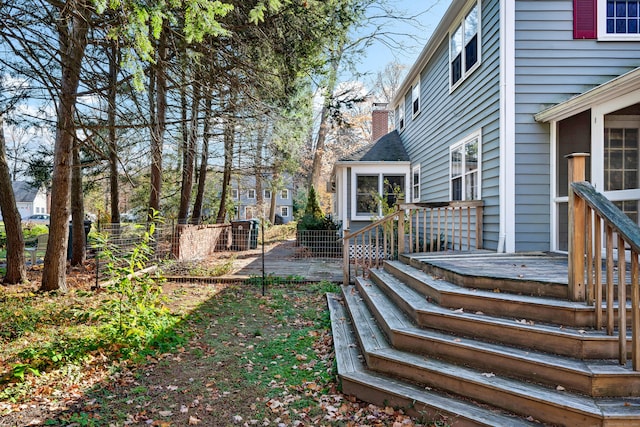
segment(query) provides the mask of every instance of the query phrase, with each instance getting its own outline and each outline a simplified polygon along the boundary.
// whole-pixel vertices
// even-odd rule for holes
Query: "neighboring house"
[[[283,223],[287,223],[293,219],[293,180],[288,176],[282,179],[285,187],[274,190],[270,188],[271,179],[264,179],[262,185],[262,209],[258,205],[258,196],[255,183],[255,177],[251,176],[232,180],[231,196],[236,210],[233,216],[232,220],[243,220],[257,218],[268,217],[273,196],[275,199],[275,213],[281,217]]]
[[[44,189],[32,186],[30,183],[23,181],[13,181],[12,185],[17,207],[20,214],[21,218],[25,218],[31,215],[47,213],[47,197]],[[0,220],[3,218],[0,212]]]
[[[637,222],[640,196],[639,162],[640,140],[640,44],[640,5],[638,1],[610,0],[454,0],[406,78],[392,103],[397,132],[411,161],[411,200],[424,202],[480,199],[484,201],[483,247],[506,252],[567,250],[567,160],[563,157],[570,152],[590,152],[588,179]],[[342,212],[348,212],[341,203],[353,208],[348,217],[353,220],[355,197],[348,192],[359,174],[342,172],[341,190],[336,201]],[[385,171],[380,167],[375,169],[381,178]],[[336,165],[348,170],[345,161]]]

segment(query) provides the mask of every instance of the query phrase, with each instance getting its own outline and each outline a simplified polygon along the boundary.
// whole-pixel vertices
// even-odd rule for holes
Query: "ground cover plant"
[[[0,426],[48,425],[53,426],[113,426],[136,425],[172,426],[194,425],[211,426],[255,425],[292,426],[308,425],[351,426],[369,425],[388,426],[416,425],[415,421],[393,408],[382,408],[357,401],[341,394],[335,378],[333,351],[324,292],[337,290],[331,283],[314,284],[273,280],[263,297],[261,285],[255,281],[233,284],[181,283],[171,282],[161,283],[166,326],[141,345],[139,335],[129,342],[115,333],[104,333],[106,324],[113,331],[114,321],[93,314],[103,311],[107,291],[91,292],[92,276],[91,271],[69,279],[72,289],[67,295],[35,294],[36,285],[0,288]]]

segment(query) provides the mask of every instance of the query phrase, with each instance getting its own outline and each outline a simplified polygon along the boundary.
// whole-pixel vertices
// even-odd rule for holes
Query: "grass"
[[[101,322],[91,315],[105,297],[104,293],[73,291],[66,295],[37,294],[12,288],[0,288],[0,426],[25,425],[35,419],[48,426],[194,425],[213,426],[242,425],[355,425],[367,423],[367,417],[374,417],[382,425],[392,425],[396,419],[404,420],[404,425],[415,425],[413,421],[393,409],[376,407],[348,399],[339,393],[336,383],[328,313],[324,296],[327,291],[338,291],[331,283],[289,283],[274,279],[263,297],[260,284],[214,285],[198,283],[164,283],[164,296],[174,318],[173,325],[154,337],[143,349],[125,352],[120,343],[110,342],[100,335]],[[14,367],[19,364],[36,367],[39,376],[25,369],[22,378],[15,376]]]

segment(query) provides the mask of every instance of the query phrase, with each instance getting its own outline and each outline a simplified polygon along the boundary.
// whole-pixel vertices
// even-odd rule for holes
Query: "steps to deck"
[[[343,287],[342,296],[329,296],[339,374],[346,392],[375,403],[392,401],[405,408],[412,406],[415,395],[408,396],[409,391],[429,393],[424,397],[431,405],[424,411],[435,420],[444,415],[450,425],[526,425],[535,420],[549,425],[586,426],[640,425],[640,374],[617,363],[617,340],[601,332],[589,329],[590,310],[583,305],[545,296],[519,295],[482,289],[469,289],[427,273],[430,267],[415,268],[400,262],[386,262],[384,270],[372,270],[369,279],[357,278],[355,286]],[[501,417],[490,421],[484,418],[489,414]],[[453,402],[460,402],[461,408],[451,406]],[[433,394],[446,401],[435,400]]]

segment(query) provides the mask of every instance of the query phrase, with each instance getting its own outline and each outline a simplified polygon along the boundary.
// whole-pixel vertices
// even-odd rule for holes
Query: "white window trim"
[[[455,21],[454,25],[449,30],[447,41],[448,57],[449,57],[448,68],[450,93],[454,92],[467,78],[469,76],[474,73],[477,68],[481,65],[482,61],[482,12],[481,3],[479,0],[475,0]],[[478,58],[475,64],[467,71],[464,70],[464,57],[465,47],[463,42],[462,51],[463,58],[462,63],[462,77],[455,83],[452,82],[451,65],[453,59],[451,56],[451,38],[458,27],[462,25],[464,34],[464,27],[463,25],[467,15],[475,6],[477,6],[478,10],[478,19],[477,42],[478,43],[477,54]]]
[[[420,91],[421,91],[420,86],[420,77],[418,77],[412,86],[412,92],[411,104],[412,118],[415,118],[421,112],[422,104],[421,96]],[[414,104],[416,100],[416,96],[417,96],[418,106],[417,111],[414,111]]]
[[[284,218],[288,218],[289,216],[289,206],[281,206],[280,209],[280,215]],[[284,210],[288,211],[287,212],[285,215]]]
[[[250,199],[255,199],[256,197],[256,193],[255,189],[248,189],[247,192],[247,198]]]
[[[404,187],[405,199],[407,198],[407,189],[411,187],[410,178],[410,168],[409,164],[390,166],[376,164],[372,165],[361,166],[357,168],[351,168],[350,178],[352,185],[351,184],[350,200],[351,210],[350,215],[351,221],[371,220],[380,216],[380,211],[376,214],[359,214],[356,212],[357,208],[357,199],[356,195],[357,175],[378,175],[378,194],[383,194],[383,176],[388,175],[405,175]]]
[[[634,34],[608,34],[606,31],[606,0],[597,0],[597,36],[599,41],[636,41],[636,42],[640,40],[640,33]]]
[[[411,192],[412,202],[419,202],[421,194],[421,164],[412,167],[411,174]],[[417,172],[418,177],[418,181],[416,184],[413,179]],[[416,193],[415,189],[417,185],[417,191]],[[416,194],[417,193],[417,197]]]
[[[289,198],[289,190],[287,189],[282,189],[280,193],[280,195],[281,199],[286,200],[290,199]]]
[[[399,104],[398,125],[400,130],[403,130],[406,126],[406,117],[405,113],[406,97],[403,97],[400,104]]]
[[[449,200],[453,200],[452,196],[451,173],[452,166],[451,159],[451,152],[471,141],[477,138],[478,142],[478,168],[477,166],[478,176],[477,178],[478,182],[478,196],[477,200],[482,200],[482,137],[481,130],[478,130],[467,136],[461,140],[451,145],[449,149],[449,176],[448,180],[449,192]],[[466,173],[462,173],[462,197],[461,201],[466,201]]]
[[[263,191],[263,197],[266,199],[271,199],[272,195],[272,194],[271,190],[266,189],[264,190]]]

